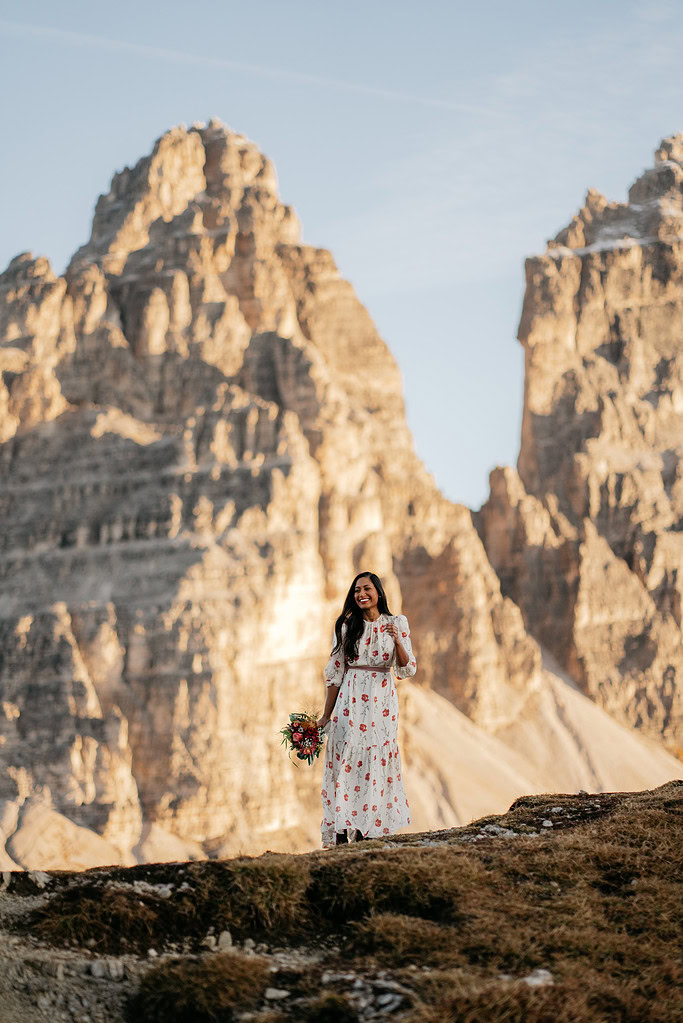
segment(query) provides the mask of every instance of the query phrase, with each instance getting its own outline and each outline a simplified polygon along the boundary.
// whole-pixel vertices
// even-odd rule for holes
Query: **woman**
[[[401,764],[397,741],[398,703],[392,668],[397,679],[414,676],[416,668],[406,616],[391,616],[381,580],[372,572],[361,572],[354,580],[347,594],[342,612],[335,624],[336,642],[325,672],[327,695],[324,711],[317,725],[327,728],[328,738],[322,787],[323,820],[322,840],[325,847],[366,838],[382,837],[410,824],[409,808],[401,778]]]

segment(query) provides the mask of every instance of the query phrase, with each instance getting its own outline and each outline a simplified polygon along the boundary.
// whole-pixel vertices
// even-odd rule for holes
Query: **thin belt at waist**
[[[361,670],[387,673],[391,671],[391,665],[387,666],[359,665],[346,663],[346,669],[357,670]]]

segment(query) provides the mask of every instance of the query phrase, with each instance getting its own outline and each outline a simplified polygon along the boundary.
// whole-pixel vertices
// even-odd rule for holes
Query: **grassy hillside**
[[[176,1023],[231,1020],[290,1021],[393,1019],[416,1023],[440,1023],[445,1020],[575,1023],[622,1020],[673,1021],[683,1014],[681,954],[683,782],[672,782],[651,792],[522,797],[505,814],[449,831],[400,837],[299,856],[267,854],[255,859],[96,869],[85,873],[5,874],[0,903],[0,975],[5,1023],[72,1020]]]

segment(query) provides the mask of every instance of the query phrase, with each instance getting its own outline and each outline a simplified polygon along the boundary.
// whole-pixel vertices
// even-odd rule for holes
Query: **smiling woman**
[[[326,729],[328,738],[322,787],[322,842],[324,847],[392,834],[411,823],[409,808],[402,781],[400,756],[397,743],[398,703],[395,681],[415,675],[416,661],[412,649],[407,618],[403,615],[391,616],[381,581],[373,572],[362,572],[354,579],[347,594],[342,612],[335,624],[335,643],[325,673],[327,696],[324,712],[317,725]]]

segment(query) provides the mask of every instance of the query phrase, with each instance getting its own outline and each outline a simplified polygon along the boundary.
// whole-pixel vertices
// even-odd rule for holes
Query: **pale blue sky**
[[[44,2],[0,4],[0,75],[3,80],[3,158],[0,162],[0,268],[24,249],[46,255],[61,272],[72,252],[87,238],[94,204],[114,172],[149,152],[155,139],[172,125],[217,117],[257,142],[277,166],[283,199],[297,208],[306,241],[331,249],[344,276],[351,280],[403,370],[408,415],[419,453],[448,496],[477,508],[486,497],[491,467],[516,462],[522,399],[522,352],[515,338],[523,294],[524,257],[544,249],[546,241],[571,219],[591,186],[622,202],[630,183],[649,164],[661,137],[683,130],[683,3],[640,0],[478,2],[348,0],[343,4],[290,0],[243,2]]]

